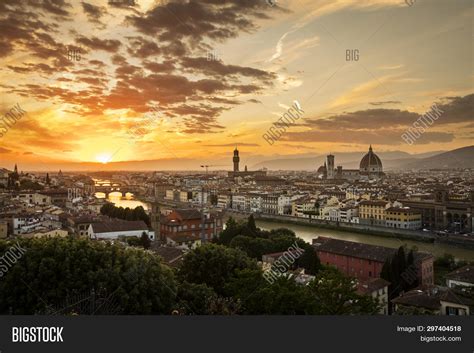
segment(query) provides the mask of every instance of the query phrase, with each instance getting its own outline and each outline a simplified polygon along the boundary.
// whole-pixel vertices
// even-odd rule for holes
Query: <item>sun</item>
[[[95,157],[97,161],[102,163],[105,164],[109,162],[111,160],[112,156],[110,153],[101,153]]]

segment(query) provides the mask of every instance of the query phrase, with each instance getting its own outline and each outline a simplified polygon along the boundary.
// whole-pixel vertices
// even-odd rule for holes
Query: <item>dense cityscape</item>
[[[314,172],[251,170],[240,165],[242,151],[237,147],[229,156],[233,164],[232,171],[214,170],[210,165],[201,165],[201,171],[189,172],[23,172],[19,166],[0,171],[0,237],[9,241],[1,243],[4,250],[14,240],[24,248],[17,265],[15,255],[2,257],[1,312],[33,314],[57,310],[65,314],[90,314],[90,305],[76,305],[72,299],[82,294],[89,301],[91,289],[99,297],[101,292],[114,293],[113,305],[103,305],[101,313],[228,314],[355,314],[414,314],[471,315],[474,302],[472,294],[474,266],[472,262],[474,251],[473,215],[474,201],[473,170],[468,168],[410,171],[386,171],[373,146],[360,158],[359,169],[345,169],[337,165],[337,155],[327,155],[323,166],[315,165]],[[158,305],[151,296],[147,306],[117,296],[117,292],[134,285],[126,280],[118,286],[97,277],[91,282],[76,272],[76,268],[65,269],[53,260],[62,257],[60,248],[85,247],[84,251],[106,252],[104,244],[115,247],[117,252],[129,249],[139,249],[156,262],[166,276],[177,277],[164,287],[158,282],[154,291],[165,291],[169,303]],[[44,293],[44,284],[35,282],[36,272],[23,257],[38,256],[42,251],[38,266],[52,273],[57,286],[66,286],[65,295],[60,301],[54,294],[49,305],[34,297],[12,297],[11,293],[24,289]],[[72,272],[83,285],[71,287],[62,271]],[[344,295],[335,303],[330,292],[345,285]],[[33,282],[16,281],[15,276],[27,272]],[[308,227],[313,236],[299,235],[300,226]],[[93,259],[88,259],[88,271],[105,270],[93,267]],[[326,287],[314,284],[331,278]],[[267,301],[266,307],[259,305],[257,298]],[[365,237],[354,242],[354,233]],[[149,295],[135,288],[139,297]],[[54,242],[53,249],[41,242]],[[149,282],[150,277],[132,280]],[[67,263],[75,263],[73,253]],[[268,295],[276,297],[268,305]]]
[[[474,105],[473,0],[0,0],[0,353],[112,352],[189,351],[252,351],[290,352],[305,349],[327,352],[470,352],[474,346]]]

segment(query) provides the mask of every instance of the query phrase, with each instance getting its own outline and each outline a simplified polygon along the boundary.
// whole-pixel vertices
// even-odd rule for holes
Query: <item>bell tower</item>
[[[335,170],[334,155],[330,154],[327,157],[327,179],[334,179],[335,177]]]
[[[237,148],[237,146],[234,151],[233,162],[233,166],[234,164],[233,170],[234,172],[238,172],[239,170],[239,163],[240,161],[239,152]]]

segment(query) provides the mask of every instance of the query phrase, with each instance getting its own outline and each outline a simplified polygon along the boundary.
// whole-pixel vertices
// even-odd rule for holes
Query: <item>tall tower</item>
[[[239,152],[237,148],[237,146],[234,151],[233,162],[234,167],[233,170],[234,172],[238,172],[239,170],[239,163],[240,161]]]
[[[334,155],[330,154],[327,157],[327,179],[334,179],[335,175],[334,159]]]

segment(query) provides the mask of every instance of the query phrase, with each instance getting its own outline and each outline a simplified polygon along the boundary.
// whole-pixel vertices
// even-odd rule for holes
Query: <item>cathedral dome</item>
[[[360,171],[363,172],[382,172],[382,163],[380,159],[373,151],[371,146],[370,145],[369,152],[361,159],[360,166]]]

